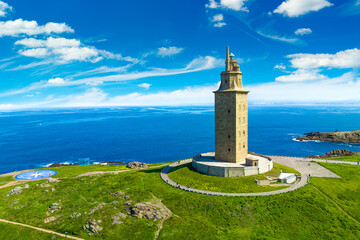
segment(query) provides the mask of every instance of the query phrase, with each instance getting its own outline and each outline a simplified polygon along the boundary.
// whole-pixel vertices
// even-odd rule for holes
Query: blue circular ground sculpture
[[[22,180],[34,180],[46,178],[56,175],[57,173],[56,171],[48,170],[41,170],[37,171],[32,171],[19,174],[15,176],[15,179]]]

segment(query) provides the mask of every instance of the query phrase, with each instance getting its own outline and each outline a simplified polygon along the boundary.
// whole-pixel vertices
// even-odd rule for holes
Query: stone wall
[[[233,167],[229,167],[224,165],[222,166],[215,166],[206,162],[198,161],[196,161],[196,157],[195,156],[192,162],[192,167],[198,171],[198,172],[209,175],[223,177],[240,177],[260,174],[271,170],[273,166],[273,162],[271,161],[266,161],[266,164],[260,164],[260,166],[248,166],[240,165]]]

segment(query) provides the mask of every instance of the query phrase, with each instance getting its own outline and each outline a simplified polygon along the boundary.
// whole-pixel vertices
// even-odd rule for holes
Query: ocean
[[[130,107],[126,108],[61,109],[6,112],[0,112],[0,174],[12,171],[42,167],[54,162],[67,163],[73,163],[82,158],[89,158],[93,162],[116,161],[139,161],[148,163],[173,161],[191,157],[200,153],[214,151],[214,112],[213,107]],[[304,142],[295,141],[295,138],[305,133],[313,131],[347,131],[360,129],[360,109],[355,107],[269,107],[249,106],[249,151],[264,154],[294,156],[306,156],[316,154],[323,154],[334,149],[347,149],[360,152],[360,144],[331,143],[310,141]]]

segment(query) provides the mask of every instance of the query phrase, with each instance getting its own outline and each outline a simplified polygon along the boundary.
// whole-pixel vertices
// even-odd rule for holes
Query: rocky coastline
[[[331,151],[323,155],[311,155],[306,157],[309,158],[319,158],[317,159],[325,158],[329,158],[338,157],[347,156],[360,155],[360,153],[351,151],[344,149],[346,150],[340,150],[336,149]]]
[[[296,139],[300,141],[309,140],[313,140],[331,142],[355,143],[360,143],[360,130],[355,130],[357,131],[340,132],[334,131],[336,132],[315,132],[305,133],[305,136],[301,136]]]

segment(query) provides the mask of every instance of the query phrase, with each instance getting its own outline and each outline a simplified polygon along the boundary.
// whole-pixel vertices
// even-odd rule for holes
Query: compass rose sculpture
[[[56,171],[48,170],[40,170],[36,171],[31,171],[19,174],[15,176],[15,179],[22,180],[34,180],[46,178],[56,175],[57,173]]]

